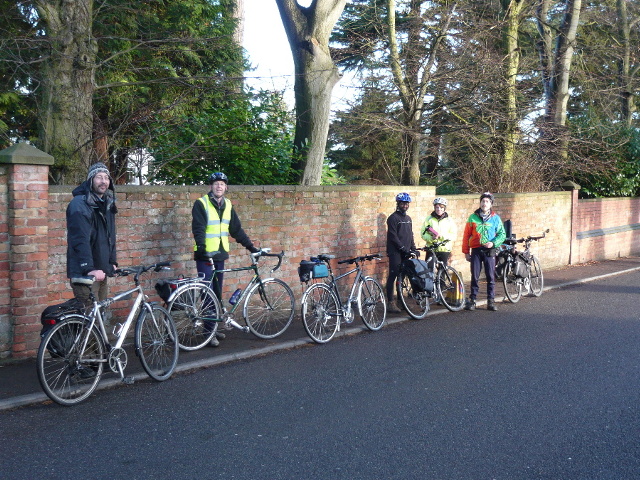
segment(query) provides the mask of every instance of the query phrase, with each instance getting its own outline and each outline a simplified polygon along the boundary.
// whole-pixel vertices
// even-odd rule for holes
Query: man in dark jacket
[[[212,278],[213,270],[223,270],[225,261],[229,258],[230,245],[229,236],[253,253],[259,251],[242,228],[240,220],[230,201],[224,197],[228,187],[228,178],[223,172],[214,172],[209,178],[210,191],[194,203],[192,210],[192,231],[194,238],[194,258],[197,270],[207,281]],[[221,301],[223,274],[217,273],[212,283],[212,289]],[[220,339],[225,337],[223,333],[217,331],[210,344],[217,347]]]
[[[89,275],[95,278],[92,288],[95,295],[101,300],[107,297],[108,293],[106,277],[113,276],[117,264],[116,255],[116,239],[115,216],[117,211],[113,186],[109,172],[104,164],[96,163],[90,167],[86,181],[73,190],[73,198],[66,209],[67,231],[67,275],[70,279]],[[74,296],[87,304],[89,299],[89,286],[72,284]]]
[[[402,192],[396,196],[396,211],[387,218],[387,252],[389,259],[389,274],[387,280],[386,287],[387,303],[388,311],[394,313],[400,313],[399,309],[393,300],[394,298],[395,282],[397,278],[403,258],[403,254],[407,253],[411,250],[415,249],[415,245],[412,228],[412,222],[411,218],[407,213],[411,200],[410,194]]]

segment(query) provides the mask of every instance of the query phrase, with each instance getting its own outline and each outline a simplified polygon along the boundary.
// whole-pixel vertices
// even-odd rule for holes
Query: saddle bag
[[[434,287],[434,281],[433,274],[426,261],[418,259],[408,259],[403,264],[403,268],[405,273],[409,278],[412,287],[415,292],[432,292]]]

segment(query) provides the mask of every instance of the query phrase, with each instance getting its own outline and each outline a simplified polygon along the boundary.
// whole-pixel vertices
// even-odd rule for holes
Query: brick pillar
[[[568,191],[572,191],[571,204],[571,223],[570,227],[571,231],[569,253],[569,265],[574,264],[575,260],[579,260],[578,242],[576,229],[578,224],[578,194],[581,186],[571,181],[567,181],[561,184],[562,189]]]
[[[9,336],[10,351],[0,353],[5,356],[23,357],[34,356],[39,344],[40,314],[47,304],[48,286],[48,181],[49,165],[53,165],[53,157],[26,143],[19,143],[0,152],[0,162],[6,169],[6,181],[8,250]]]

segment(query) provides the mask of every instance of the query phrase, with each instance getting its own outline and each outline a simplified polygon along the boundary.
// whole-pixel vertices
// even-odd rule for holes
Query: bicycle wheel
[[[426,316],[429,310],[429,298],[426,292],[415,292],[411,284],[408,276],[403,273],[399,273],[397,281],[397,295],[409,316],[417,320],[422,319]]]
[[[157,381],[167,380],[173,373],[177,364],[179,351],[178,344],[175,340],[177,336],[176,327],[170,315],[166,309],[156,304],[151,306],[151,313],[147,308],[148,304],[143,304],[142,309],[137,319],[135,337],[136,352],[144,369],[149,376]]]
[[[213,291],[207,286],[201,283],[191,283],[179,288],[167,309],[175,324],[177,332],[178,344],[181,349],[187,351],[197,350],[207,345],[216,332],[218,323],[212,319],[219,319],[222,315],[222,308],[218,299]]]
[[[465,297],[465,289],[462,277],[457,270],[450,266],[438,270],[435,287],[438,291],[438,296],[443,305],[452,312],[460,311],[464,307]]]
[[[504,290],[507,297],[509,301],[513,303],[517,303],[521,297],[523,285],[523,278],[516,276],[514,271],[515,265],[515,261],[509,261],[506,266],[504,271],[503,282]]]
[[[317,343],[325,343],[331,340],[338,330],[340,321],[340,308],[339,301],[335,294],[330,287],[322,283],[316,283],[307,288],[302,298],[302,318],[304,327],[307,333],[312,340]]]
[[[373,277],[364,277],[359,287],[357,301],[359,313],[366,327],[372,331],[376,331],[382,328],[385,322],[386,316],[386,302],[384,292],[379,283]]]
[[[97,387],[104,368],[105,348],[101,336],[95,327],[90,330],[86,328],[91,320],[81,315],[70,315],[64,320],[57,324],[49,331],[40,344],[37,356],[37,368],[39,381],[42,388],[48,397],[57,403],[67,406],[78,404],[90,396]]]
[[[268,339],[277,337],[287,329],[293,319],[295,308],[295,302],[293,293],[288,285],[280,279],[269,278],[254,285],[249,292],[244,304],[243,313],[245,320],[251,332],[259,338]]]
[[[530,284],[531,292],[534,296],[538,297],[542,294],[543,290],[544,282],[543,274],[539,260],[533,254],[531,258],[530,269]]]

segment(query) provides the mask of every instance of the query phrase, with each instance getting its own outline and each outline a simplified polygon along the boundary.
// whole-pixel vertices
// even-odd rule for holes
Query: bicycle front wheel
[[[457,270],[450,266],[446,266],[438,271],[435,286],[440,300],[445,307],[452,312],[460,311],[464,307],[465,295],[465,289],[462,277]]]
[[[43,390],[49,398],[59,404],[66,406],[78,404],[90,396],[97,387],[104,368],[104,344],[100,335],[96,328],[86,329],[91,320],[81,315],[71,315],[53,327],[45,336],[40,345],[37,356],[37,368],[39,381]]]
[[[369,330],[374,331],[381,329],[385,322],[386,316],[386,302],[383,289],[377,281],[371,277],[365,277],[359,287],[357,301],[359,313],[365,325]]]
[[[157,381],[167,380],[173,373],[177,364],[179,351],[176,327],[167,309],[155,304],[151,306],[151,313],[144,304],[137,320],[135,338],[136,352],[144,369],[149,376]]]
[[[539,261],[536,256],[532,256],[530,266],[530,284],[531,292],[534,296],[538,297],[542,294],[544,285],[544,281],[542,269]]]
[[[218,324],[215,320],[222,318],[222,308],[216,295],[208,286],[201,283],[193,283],[182,286],[178,289],[168,306],[168,310],[175,324],[177,332],[178,344],[181,349],[187,351],[197,350],[208,344],[216,332]]]
[[[304,327],[307,333],[312,340],[317,343],[325,343],[331,340],[338,330],[340,321],[340,309],[339,302],[335,294],[330,287],[322,283],[316,283],[307,288],[302,298],[302,318]]]
[[[523,278],[519,277],[515,275],[515,262],[509,261],[505,267],[503,279],[503,283],[505,294],[509,301],[513,303],[517,303],[521,297],[523,284]]]
[[[253,286],[249,292],[245,301],[243,309],[244,318],[251,332],[259,338],[267,339],[274,338],[282,334],[292,322],[295,309],[295,302],[293,293],[288,285],[280,279],[271,278],[262,281]]]
[[[401,272],[398,276],[397,281],[397,295],[403,306],[411,318],[418,319],[416,320],[422,319],[426,316],[429,310],[429,298],[426,292],[415,292],[407,275]]]

